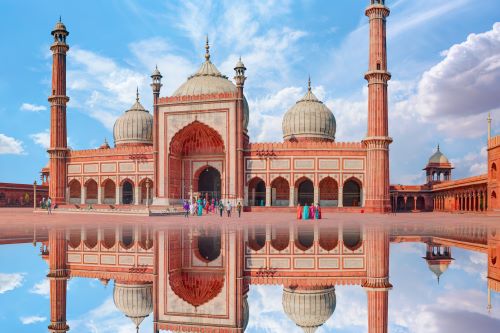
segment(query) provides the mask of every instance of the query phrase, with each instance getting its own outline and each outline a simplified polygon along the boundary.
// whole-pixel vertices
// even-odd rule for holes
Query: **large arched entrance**
[[[125,204],[132,204],[133,202],[134,195],[133,194],[133,185],[129,180],[125,180],[122,185],[122,203]]]
[[[298,188],[298,203],[303,206],[303,205],[307,204],[309,205],[313,204],[314,196],[314,187],[312,181],[308,179],[304,179],[299,183]]]
[[[198,171],[194,164],[204,163],[204,161],[220,165],[217,169],[223,172],[223,168],[225,157],[225,151],[224,142],[220,134],[213,128],[199,121],[195,120],[177,132],[170,142],[169,147],[168,172],[167,176],[168,180],[168,197],[171,199],[177,199],[182,200],[190,197],[191,189],[195,192],[218,192],[216,196],[220,197],[226,193],[221,193],[221,181],[219,181],[217,189],[209,180],[214,177],[214,173],[202,175],[203,171]],[[196,188],[202,183],[207,184],[207,188]],[[200,182],[202,178],[207,178],[208,184],[204,180]],[[218,179],[222,176],[219,174]]]
[[[265,203],[266,197],[266,187],[264,182],[261,178],[255,177],[250,181],[248,186],[249,198],[249,205],[252,206],[265,206],[266,202]]]
[[[69,184],[69,202],[72,203],[80,203],[81,201],[81,185],[79,181],[75,179],[73,179]]]
[[[349,179],[344,183],[343,192],[343,205],[346,207],[356,207],[361,206],[361,187],[359,183],[354,179]]]
[[[204,170],[200,172],[198,179],[198,191],[201,197],[208,197],[208,199],[217,198],[221,198],[221,177],[220,172],[216,169],[208,165]]]

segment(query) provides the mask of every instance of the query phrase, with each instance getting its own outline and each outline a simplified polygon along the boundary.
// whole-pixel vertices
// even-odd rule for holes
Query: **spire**
[[[208,35],[206,35],[206,42],[205,47],[206,51],[205,56],[206,61],[210,61],[210,55],[209,48],[210,50]]]
[[[138,85],[136,88],[136,102],[139,102],[139,98]]]
[[[440,283],[440,276],[437,276],[437,282],[439,286]]]
[[[61,16],[60,14],[59,20],[60,24],[62,22],[61,17]]]
[[[308,90],[310,93],[311,89],[311,78],[309,74],[308,83]]]
[[[489,111],[487,120],[488,126],[488,140],[491,139],[491,123],[492,121],[491,114]]]
[[[437,151],[440,152],[440,146],[438,143],[437,147]]]

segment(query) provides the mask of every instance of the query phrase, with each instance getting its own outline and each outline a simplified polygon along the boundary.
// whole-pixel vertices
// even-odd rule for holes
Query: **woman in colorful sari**
[[[297,206],[297,218],[298,220],[302,219],[302,208],[300,204],[300,202]]]
[[[303,220],[307,220],[309,219],[309,215],[310,211],[308,204],[307,203],[304,205],[302,217]]]
[[[199,197],[197,201],[198,216],[201,216],[203,212],[203,203],[201,199]]]
[[[321,210],[320,205],[318,202],[315,210],[315,219],[321,219]]]
[[[315,219],[315,207],[314,203],[311,203],[310,209],[309,211],[309,215],[310,219]]]
[[[206,215],[208,215],[210,206],[209,201],[208,199],[205,204],[205,207]]]

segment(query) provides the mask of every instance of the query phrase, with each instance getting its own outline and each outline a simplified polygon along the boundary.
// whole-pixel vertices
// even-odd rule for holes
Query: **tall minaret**
[[[371,0],[365,14],[369,17],[370,33],[369,69],[365,76],[368,83],[368,124],[367,137],[363,140],[367,148],[367,157],[365,205],[367,211],[376,212],[390,212],[389,179],[389,144],[393,141],[388,135],[388,102],[387,83],[391,77],[387,69],[386,34],[386,18],[390,12],[382,0]]]
[[[52,92],[48,99],[51,105],[50,132],[50,147],[48,150],[50,157],[50,170],[49,195],[52,199],[52,204],[60,204],[65,203],[65,196],[67,179],[66,178],[66,158],[68,150],[67,145],[66,106],[69,99],[66,95],[66,54],[69,48],[66,42],[66,38],[69,34],[64,24],[59,20],[51,33],[54,37],[54,41],[50,48],[53,54],[52,79]]]
[[[236,198],[243,206],[244,202],[244,160],[243,156],[244,142],[244,84],[246,79],[245,74],[246,68],[242,62],[241,56],[234,69],[235,71],[235,75],[234,79],[236,83],[237,91],[237,104],[236,108],[237,112],[236,119],[236,137],[237,139],[236,146]]]
[[[153,91],[153,106],[154,110],[153,123],[153,149],[154,167],[153,196],[156,199],[159,195],[159,160],[158,162],[159,154],[159,113],[158,104],[160,92],[162,85],[161,80],[162,76],[156,65],[156,67],[151,76],[152,80],[151,86]]]

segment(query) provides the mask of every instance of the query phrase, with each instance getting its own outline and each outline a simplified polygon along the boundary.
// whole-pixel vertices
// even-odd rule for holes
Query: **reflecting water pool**
[[[359,223],[351,221],[324,221],[265,224],[225,224],[191,222],[181,225],[158,223],[100,223],[97,215],[93,224],[64,226],[39,223],[0,227],[0,321],[5,331],[22,332],[121,332],[358,332],[500,332],[500,263],[497,258],[500,248],[500,226],[472,221],[465,223]]]

